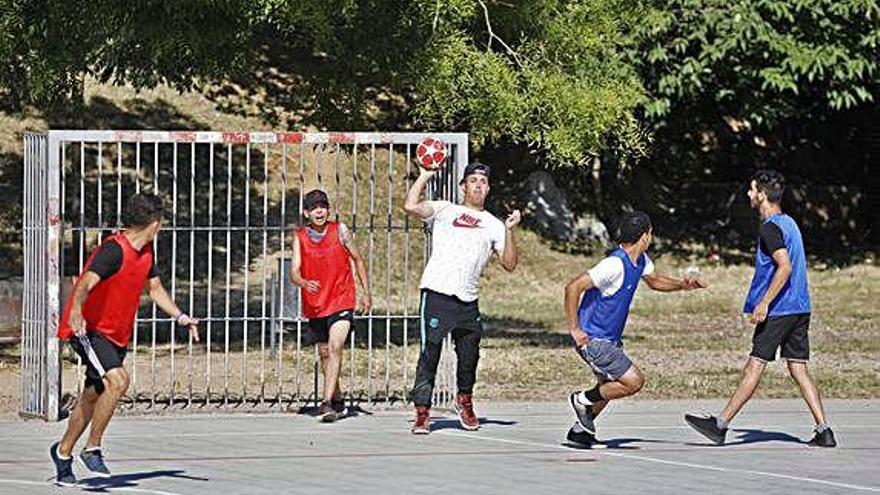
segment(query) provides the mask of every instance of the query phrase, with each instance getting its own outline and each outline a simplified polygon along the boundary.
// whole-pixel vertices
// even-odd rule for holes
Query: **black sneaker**
[[[569,429],[566,437],[569,442],[576,444],[581,447],[591,447],[596,441],[595,436],[585,431],[575,431],[574,427]]]
[[[581,394],[578,392],[570,394],[569,398],[570,404],[575,413],[577,421],[584,430],[591,435],[595,435],[595,424],[594,422],[595,416],[592,411],[592,404],[583,404],[578,397]]]
[[[837,443],[832,430],[830,428],[826,428],[823,432],[816,432],[812,439],[807,443],[812,446],[823,447],[836,447]]]
[[[60,442],[57,442],[51,446],[49,452],[52,460],[55,466],[56,471],[55,484],[61,486],[71,487],[77,485],[77,480],[73,472],[72,463],[73,465],[73,458],[61,459],[57,450]]]
[[[700,416],[689,414],[685,414],[684,418],[687,423],[698,432],[717,445],[724,445],[726,435],[728,428],[720,429],[717,425],[716,418],[710,415],[706,416]]]
[[[329,402],[323,402],[319,408],[317,414],[319,421],[327,423],[335,422],[338,416],[337,413]]]
[[[100,448],[83,450],[78,457],[81,462],[91,474],[101,478],[108,478],[112,475],[104,462],[102,453]]]

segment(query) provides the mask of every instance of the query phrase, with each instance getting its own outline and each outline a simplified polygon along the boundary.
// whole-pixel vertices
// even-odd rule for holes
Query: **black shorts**
[[[810,313],[779,316],[771,316],[756,326],[752,341],[753,347],[750,355],[764,361],[775,361],[777,350],[781,347],[780,357],[788,360],[799,361],[809,361],[809,344],[808,331],[810,323]]]
[[[354,314],[354,309],[346,309],[321,318],[310,318],[308,323],[309,329],[307,337],[308,344],[325,343],[329,341],[329,330],[334,324],[340,321],[347,321],[353,326]]]
[[[83,388],[93,386],[99,395],[104,392],[103,374],[99,370],[99,366],[105,373],[115,368],[123,367],[123,362],[127,352],[126,348],[115,345],[99,332],[95,331],[88,331],[86,335],[90,344],[93,354],[88,353],[78,337],[74,337],[67,341],[71,347],[81,358],[83,363],[86,367],[86,375]]]
[[[440,293],[427,289],[423,289],[420,311],[421,320],[420,325],[421,337],[423,342],[441,343],[444,338],[454,329],[482,332],[483,328],[481,316],[477,300],[466,302],[456,297]]]

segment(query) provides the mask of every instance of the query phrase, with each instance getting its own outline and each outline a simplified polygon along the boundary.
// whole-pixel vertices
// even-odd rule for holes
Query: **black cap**
[[[478,162],[472,162],[466,166],[461,180],[464,181],[469,175],[478,174],[483,175],[489,179],[490,173],[490,168],[488,165]]]
[[[329,199],[325,191],[316,189],[307,193],[303,198],[303,208],[307,211],[314,209],[319,205],[329,209]]]

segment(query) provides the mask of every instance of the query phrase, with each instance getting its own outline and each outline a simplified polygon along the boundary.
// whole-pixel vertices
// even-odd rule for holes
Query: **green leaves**
[[[439,128],[466,128],[480,142],[504,139],[531,147],[552,167],[579,166],[602,151],[612,148],[623,154],[643,153],[645,137],[632,115],[643,101],[643,92],[637,73],[627,61],[622,47],[631,42],[629,22],[636,18],[620,16],[638,9],[636,2],[606,0],[590,2],[564,2],[542,1],[518,2],[515,7],[504,4],[487,4],[489,24],[485,23],[485,12],[479,12],[469,30],[458,30],[437,38],[427,47],[418,65],[430,69],[413,78],[420,98],[416,104],[416,113],[425,124]],[[467,23],[449,21],[448,25],[462,26]]]
[[[877,51],[880,2],[873,0],[759,0],[674,0],[654,3],[654,11],[638,29],[639,47],[633,54],[633,61],[639,65],[652,99],[645,107],[649,116],[661,117],[680,104],[700,100],[713,100],[724,103],[730,113],[741,116],[749,115],[770,125],[782,118],[803,116],[824,109],[846,109],[875,100],[870,88],[877,87],[878,56]],[[789,113],[780,98],[798,102],[788,107],[794,114]],[[799,97],[810,95],[811,102]]]

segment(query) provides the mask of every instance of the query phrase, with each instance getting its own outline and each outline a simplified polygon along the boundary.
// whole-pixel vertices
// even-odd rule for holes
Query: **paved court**
[[[811,420],[800,400],[752,402],[734,424],[727,447],[710,446],[682,422],[683,411],[718,411],[720,401],[621,401],[613,404],[597,424],[602,445],[588,451],[566,447],[564,436],[573,418],[565,402],[549,404],[477,404],[483,425],[479,432],[464,432],[452,418],[435,417],[433,434],[415,437],[408,432],[410,415],[401,411],[381,411],[347,418],[335,424],[320,424],[308,416],[272,414],[236,415],[145,416],[116,418],[105,441],[105,453],[114,477],[108,480],[83,479],[83,488],[57,488],[48,481],[54,474],[46,449],[62,431],[64,424],[15,421],[0,422],[0,494],[43,493],[118,492],[165,494],[394,493],[457,493],[501,494],[514,493],[714,493],[823,494],[880,492],[880,401],[829,401],[826,405],[841,447],[834,449],[814,449],[801,443],[810,436]]]

